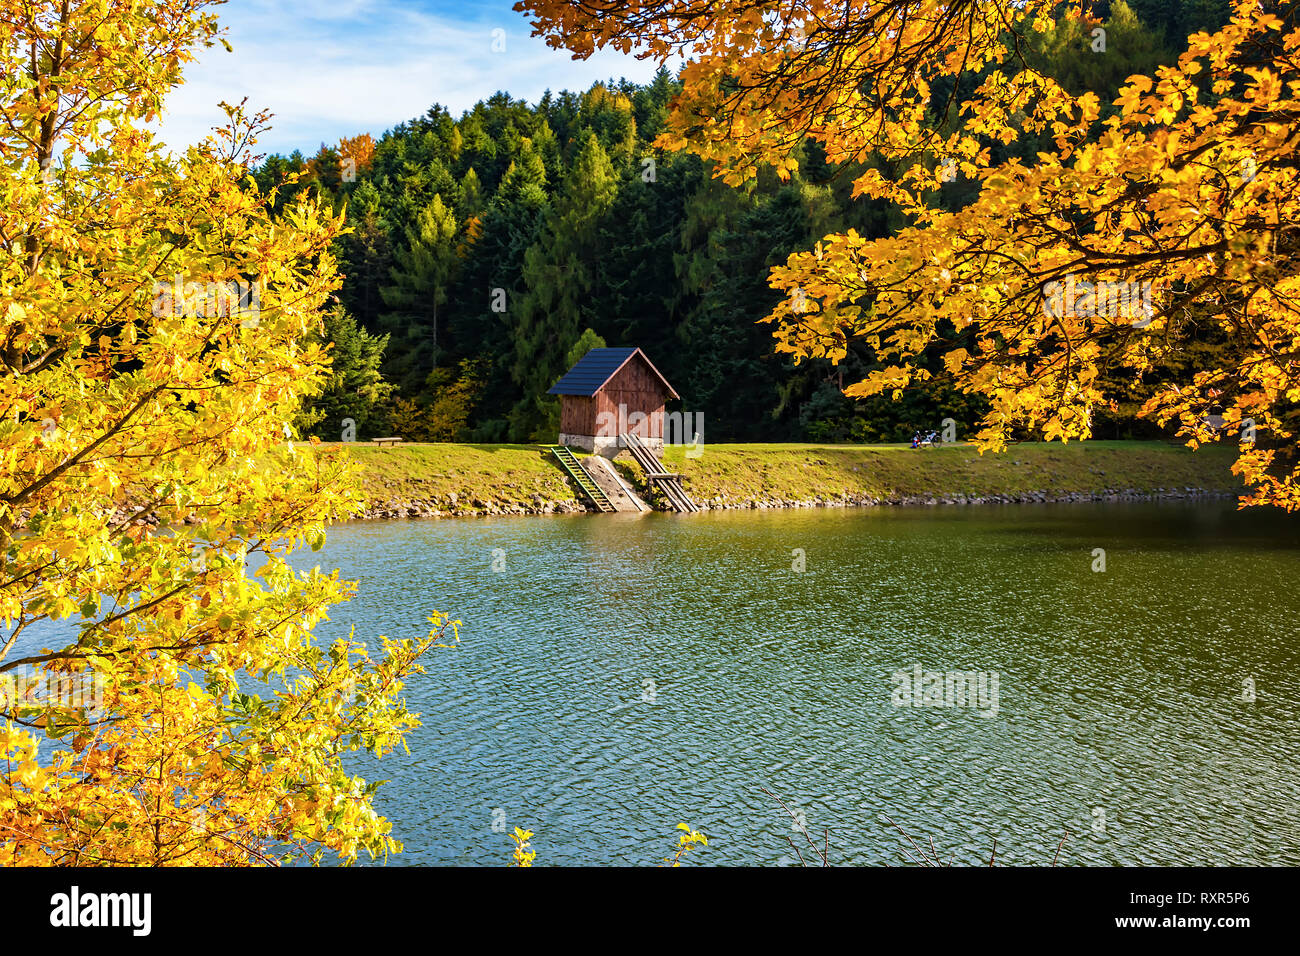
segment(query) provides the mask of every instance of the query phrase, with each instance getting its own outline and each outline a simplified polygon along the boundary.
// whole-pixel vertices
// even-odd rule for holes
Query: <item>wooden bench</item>
[[[392,436],[371,439],[373,443],[380,447],[385,447],[385,445],[394,445],[403,441],[402,437]]]

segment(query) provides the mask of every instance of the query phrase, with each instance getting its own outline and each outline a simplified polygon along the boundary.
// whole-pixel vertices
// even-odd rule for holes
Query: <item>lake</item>
[[[394,864],[500,864],[510,857],[509,827],[532,829],[538,864],[655,864],[671,853],[679,821],[706,831],[710,844],[689,857],[703,864],[797,864],[788,836],[812,856],[790,817],[761,787],[778,794],[821,841],[828,826],[833,864],[901,864],[906,841],[888,820],[959,864],[1004,863],[1052,862],[1071,865],[1300,864],[1300,727],[1296,623],[1300,618],[1300,520],[1217,502],[799,510],[353,523],[332,529],[324,552],[295,556],[360,580],[359,597],[336,610],[321,636],[415,636],[433,608],[461,619],[462,649],[433,651],[406,696],[425,724],[409,736],[410,750],[355,769],[388,780],[377,801],[407,849]]]

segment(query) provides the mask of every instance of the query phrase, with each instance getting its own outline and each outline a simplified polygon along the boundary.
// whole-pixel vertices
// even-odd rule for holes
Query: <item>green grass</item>
[[[1193,452],[1180,445],[1157,442],[1091,441],[1067,443],[1024,443],[1011,446],[1003,453],[979,455],[974,446],[956,445],[914,450],[905,445],[729,444],[703,445],[701,457],[687,459],[681,447],[668,449],[665,459],[670,468],[683,474],[687,491],[696,499],[809,501],[815,498],[968,495],[1088,492],[1195,488],[1236,491],[1240,485],[1229,469],[1237,450],[1230,446],[1207,446]],[[532,445],[406,444],[384,448],[356,442],[348,450],[364,467],[366,489],[373,506],[421,500],[447,504],[453,493],[462,508],[476,499],[501,505],[532,506],[537,498],[550,502],[575,501],[575,496],[548,450]]]
[[[532,505],[535,495],[546,501],[575,501],[575,496],[548,450],[532,445],[483,445],[446,443],[404,444],[382,448],[364,443],[349,444],[349,453],[363,466],[367,493],[371,503],[381,505],[390,500],[398,502],[428,500],[446,503],[454,493],[459,503],[466,504],[475,499],[503,504]]]
[[[907,444],[862,446],[790,444],[705,445],[699,458],[687,458],[681,448],[669,448],[664,460],[685,477],[687,491],[698,499],[723,498],[729,500],[761,499],[804,500],[848,495],[881,497],[927,495],[1098,492],[1110,489],[1150,492],[1158,488],[1236,489],[1239,483],[1229,470],[1237,449],[1228,446],[1209,446],[1193,452],[1182,446],[1158,442],[1093,441],[1068,443],[1020,443],[1003,452],[980,455],[972,445],[952,445],[913,450]]]

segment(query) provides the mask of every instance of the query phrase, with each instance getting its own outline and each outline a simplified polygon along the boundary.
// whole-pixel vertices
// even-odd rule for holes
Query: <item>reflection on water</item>
[[[362,584],[357,599],[337,609],[322,636],[416,635],[430,609],[448,610],[464,622],[460,652],[433,651],[426,674],[408,685],[408,698],[425,722],[410,738],[411,751],[360,769],[390,781],[378,801],[406,848],[403,864],[502,864],[511,850],[504,828],[532,828],[539,864],[651,864],[667,855],[681,820],[707,831],[711,844],[692,856],[704,863],[772,864],[790,861],[791,820],[759,788],[779,793],[818,835],[829,825],[833,862],[899,863],[902,840],[885,816],[961,863],[986,862],[995,838],[1001,863],[1049,862],[1067,833],[1061,861],[1072,864],[1300,864],[1296,637],[1300,521],[1216,504],[1071,505],[484,519],[350,524],[333,530],[323,555],[303,555],[302,564],[337,565]],[[987,707],[895,706],[900,673],[980,672],[997,678],[997,712]],[[1093,572],[1095,548],[1105,549],[1106,571]]]

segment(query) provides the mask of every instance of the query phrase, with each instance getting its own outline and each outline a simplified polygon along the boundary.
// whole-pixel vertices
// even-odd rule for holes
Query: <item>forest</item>
[[[682,395],[681,408],[705,415],[710,441],[889,442],[952,417],[964,433],[985,413],[984,399],[954,388],[935,347],[928,380],[902,393],[850,400],[842,389],[881,364],[882,357],[851,340],[845,361],[795,361],[774,351],[771,327],[761,322],[782,296],[768,284],[768,271],[829,233],[853,230],[867,238],[887,236],[910,223],[889,201],[851,197],[852,183],[867,166],[829,164],[816,142],[804,141],[797,170],[784,182],[769,168],[741,188],[725,185],[698,156],[655,146],[680,81],[664,68],[646,85],[614,80],[580,92],[547,93],[534,105],[500,92],[456,118],[440,105],[374,139],[366,133],[305,154],[266,157],[254,171],[260,188],[278,187],[278,207],[309,190],[346,217],[350,230],[334,244],[344,283],[323,324],[334,353],[333,379],[297,421],[300,431],[336,441],[344,419],[353,418],[360,438],[391,433],[415,441],[554,442],[559,404],[545,392],[589,347],[641,346]],[[1125,78],[1176,62],[1190,32],[1222,26],[1229,14],[1227,0],[1136,0],[1094,6],[1103,28],[1063,17],[1022,52],[1026,65],[1055,77],[1072,93],[1095,92],[1103,104],[1099,124],[1118,110],[1112,103]],[[1097,438],[1156,437],[1162,430],[1135,413],[1160,381],[1177,381],[1212,363],[1222,341],[1209,324],[1161,367],[1139,375],[1119,365],[1106,371],[1112,402],[1092,423]],[[976,72],[935,91],[932,124],[945,130],[967,122],[959,106],[981,78]],[[979,183],[957,173],[940,179],[934,202],[941,209],[959,209],[974,199]],[[1027,134],[1009,145],[991,141],[993,160],[1032,163],[1042,143]],[[904,171],[882,162],[881,174],[894,178]]]

